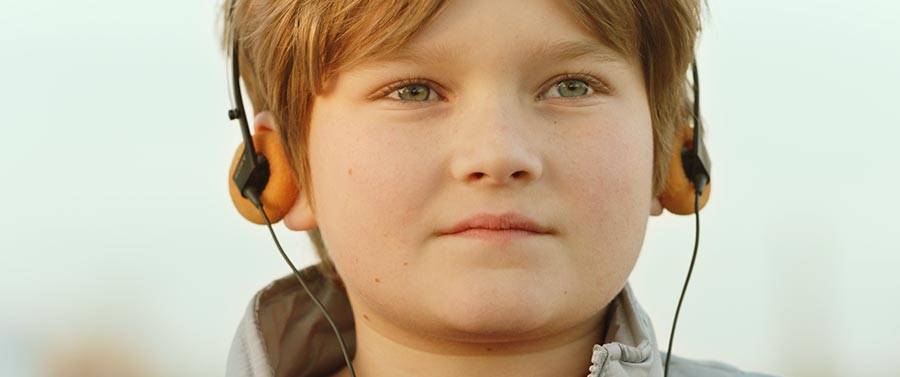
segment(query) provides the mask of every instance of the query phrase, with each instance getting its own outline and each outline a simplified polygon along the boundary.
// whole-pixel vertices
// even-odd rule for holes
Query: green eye
[[[425,101],[431,98],[431,91],[429,87],[425,85],[419,84],[413,84],[402,87],[395,92],[400,99],[406,101]]]
[[[575,79],[568,79],[560,82],[556,85],[556,87],[560,97],[572,97],[583,96],[591,93],[593,91],[588,84],[581,80]]]

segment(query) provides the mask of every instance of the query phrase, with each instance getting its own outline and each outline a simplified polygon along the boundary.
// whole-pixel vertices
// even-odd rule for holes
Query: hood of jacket
[[[317,377],[328,376],[346,366],[334,333],[327,321],[313,301],[306,294],[295,275],[290,274],[273,282],[258,292],[250,302],[236,332],[229,354],[226,372],[226,377]],[[592,349],[585,350],[585,372],[588,377],[663,377],[663,357],[659,351],[651,322],[636,300],[628,283],[610,304],[606,339],[599,339]],[[344,290],[320,274],[313,265],[300,272],[311,291],[328,309],[339,330],[352,357],[355,350],[355,328],[350,305]],[[669,376],[699,376],[704,377],[723,376],[749,376],[732,367],[716,362],[701,362],[673,357],[669,367]]]

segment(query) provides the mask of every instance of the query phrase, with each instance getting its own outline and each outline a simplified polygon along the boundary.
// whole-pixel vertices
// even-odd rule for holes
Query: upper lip
[[[442,235],[458,233],[471,229],[504,230],[523,230],[536,233],[551,233],[552,229],[548,227],[541,225],[527,216],[516,213],[493,214],[485,213],[481,213],[464,220],[441,233]]]

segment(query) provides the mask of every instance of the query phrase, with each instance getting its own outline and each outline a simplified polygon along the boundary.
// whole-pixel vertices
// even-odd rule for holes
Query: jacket
[[[345,363],[333,331],[315,304],[308,297],[294,275],[290,274],[273,282],[258,292],[250,302],[236,332],[227,360],[226,377],[316,377],[327,376],[344,367]],[[585,351],[585,374],[589,377],[662,377],[665,354],[658,351],[655,335],[649,318],[637,302],[628,283],[611,303],[606,340]],[[325,278],[312,265],[301,272],[309,288],[329,311],[339,329],[352,357],[355,347],[355,330],[350,305],[344,290]],[[702,377],[767,376],[761,374],[747,373],[722,363],[710,361],[696,361],[673,356],[669,366],[671,377]]]

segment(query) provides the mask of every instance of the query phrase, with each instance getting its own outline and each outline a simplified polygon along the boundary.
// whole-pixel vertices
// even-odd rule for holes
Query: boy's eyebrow
[[[535,45],[529,49],[530,56],[540,56],[557,57],[566,60],[581,58],[588,58],[601,62],[615,62],[623,60],[613,50],[601,43],[595,41],[583,40],[568,40],[566,41],[544,41]]]
[[[581,58],[587,58],[599,62],[625,62],[623,58],[612,49],[599,42],[587,40],[570,40],[558,41],[544,40],[527,47],[527,56],[547,58],[555,58],[563,60],[569,60]],[[459,50],[455,50],[444,44],[433,44],[422,48],[406,46],[384,58],[385,60],[424,64],[438,62],[453,64],[458,60]]]

